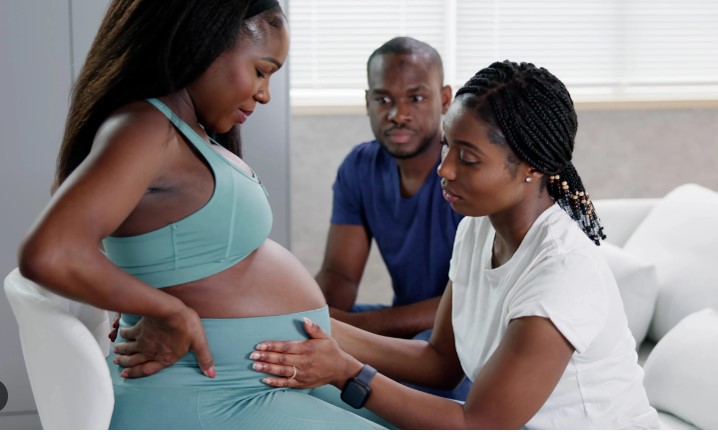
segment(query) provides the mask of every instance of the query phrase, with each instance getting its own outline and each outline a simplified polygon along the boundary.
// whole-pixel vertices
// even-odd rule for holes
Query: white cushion
[[[660,430],[696,430],[697,428],[693,425],[682,420],[670,414],[663,412],[658,412],[658,424]]]
[[[628,198],[624,199],[615,199],[593,200],[596,212],[604,227],[607,238],[602,243],[607,242],[617,246],[623,247],[632,234],[649,213],[661,199],[659,198]]]
[[[718,311],[708,308],[689,315],[681,321],[659,341],[648,357],[644,366],[644,384],[651,405],[658,410],[664,411],[704,429],[718,429]]]
[[[638,347],[644,339],[648,331],[654,311],[657,294],[657,282],[655,266],[636,257],[618,247],[608,243],[603,243],[599,248],[606,260],[616,280],[623,303],[625,313],[628,320],[628,325]]]
[[[649,331],[649,337],[658,342],[676,323],[689,314],[706,307],[718,308],[718,193],[694,184],[688,184],[676,188],[657,204],[635,231],[625,244],[624,250],[656,266],[658,285],[658,293],[655,312]]]

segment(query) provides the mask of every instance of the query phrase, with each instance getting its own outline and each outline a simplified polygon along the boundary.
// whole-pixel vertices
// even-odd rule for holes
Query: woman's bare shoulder
[[[98,193],[105,193],[109,190],[121,190],[132,196],[134,206],[136,202],[157,179],[172,171],[173,163],[177,158],[175,150],[179,141],[178,136],[169,120],[159,111],[145,101],[138,101],[123,106],[108,116],[99,127],[93,141],[89,155],[78,168],[75,181],[85,185],[90,184],[96,185]]]
[[[121,107],[108,116],[99,127],[93,143],[93,150],[100,150],[107,146],[122,146],[125,151],[130,151],[134,146],[143,152],[160,151],[177,136],[168,118],[146,101],[135,101]]]

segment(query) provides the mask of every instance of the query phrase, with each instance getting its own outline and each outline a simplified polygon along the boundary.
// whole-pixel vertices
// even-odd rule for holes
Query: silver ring
[[[296,377],[298,369],[294,366],[292,366],[293,370],[293,373],[291,377],[288,378],[290,379],[294,379]]]

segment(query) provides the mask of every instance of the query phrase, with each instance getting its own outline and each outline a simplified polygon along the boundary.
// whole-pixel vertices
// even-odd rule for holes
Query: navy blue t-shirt
[[[439,177],[434,168],[418,192],[410,198],[403,198],[400,193],[398,166],[392,156],[376,141],[361,143],[352,149],[339,168],[333,188],[333,208],[331,224],[364,225],[376,242],[393,282],[394,295],[393,306],[410,304],[441,295],[447,285],[449,264],[456,230],[462,216],[454,211],[442,196]]]

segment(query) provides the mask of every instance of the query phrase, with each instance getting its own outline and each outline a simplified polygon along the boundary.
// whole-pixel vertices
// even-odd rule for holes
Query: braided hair
[[[474,99],[467,105],[475,107],[482,120],[499,129],[511,149],[519,159],[526,162],[539,171],[549,176],[548,181],[544,180],[550,197],[575,220],[590,239],[599,245],[601,239],[605,239],[603,228],[579,175],[571,162],[578,122],[571,97],[564,84],[547,70],[528,63],[518,63],[507,61],[496,62],[476,73],[456,94],[457,100],[462,95],[469,95],[461,99]]]

